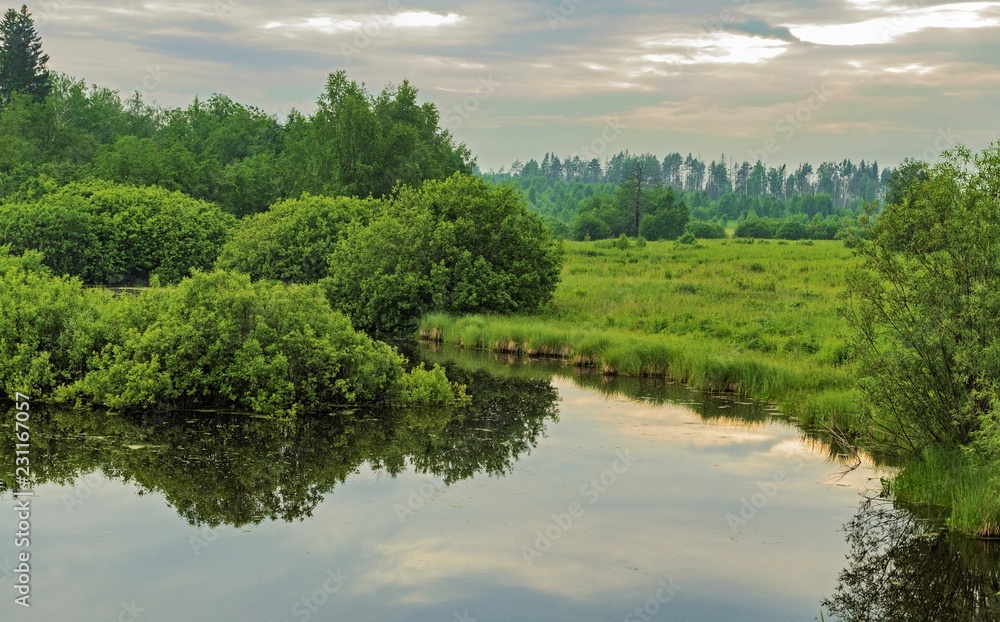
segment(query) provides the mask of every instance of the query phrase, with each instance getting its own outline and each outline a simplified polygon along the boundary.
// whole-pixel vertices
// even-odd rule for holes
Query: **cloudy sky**
[[[438,0],[388,0],[376,2],[305,0],[42,0],[29,4],[53,69],[128,93],[136,89],[160,104],[183,105],[218,91],[282,117],[292,108],[311,112],[328,73],[342,68],[374,90],[408,79],[442,110],[443,124],[472,149],[484,170],[551,152],[606,157],[620,150],[694,153],[710,159],[724,153],[738,159],[764,159],[770,164],[868,159],[889,166],[908,156],[928,157],[957,141],[978,149],[1000,137],[1000,2],[898,2],[894,0],[652,1],[569,0],[482,2]]]

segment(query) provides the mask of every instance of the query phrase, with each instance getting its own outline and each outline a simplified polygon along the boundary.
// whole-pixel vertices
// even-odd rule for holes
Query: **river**
[[[989,619],[998,593],[996,548],[950,537],[878,496],[885,470],[836,451],[819,435],[803,431],[766,405],[698,393],[657,381],[607,379],[551,364],[496,361],[491,355],[422,352],[427,359],[458,362],[449,372],[466,383],[475,403],[468,410],[396,411],[337,410],[326,416],[288,422],[212,413],[150,413],[140,417],[39,408],[33,413],[32,460],[37,479],[31,514],[31,609],[15,606],[14,535],[17,525],[9,484],[4,494],[0,564],[0,616],[4,620],[75,621],[344,620],[457,622],[507,620],[770,620],[867,619]],[[13,441],[1,442],[9,456]]]

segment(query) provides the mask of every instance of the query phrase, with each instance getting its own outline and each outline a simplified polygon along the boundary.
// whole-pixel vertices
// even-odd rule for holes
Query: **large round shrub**
[[[347,313],[358,327],[375,332],[409,331],[422,314],[432,311],[459,313],[494,312],[498,313],[531,312],[551,299],[560,276],[562,248],[552,237],[540,216],[529,211],[522,195],[512,186],[495,186],[479,178],[457,174],[447,180],[426,182],[421,188],[404,187],[379,215],[366,225],[355,223],[330,257],[330,277],[324,281],[332,304]]]
[[[734,237],[739,238],[746,238],[769,239],[774,238],[778,227],[778,222],[770,218],[748,218],[738,224],[734,232]]]
[[[235,230],[232,240],[223,247],[218,263],[219,268],[234,270],[249,274],[254,279],[270,279],[298,283],[315,282],[327,274],[329,256],[346,231],[347,225],[355,221],[367,223],[376,209],[377,201],[342,197],[335,198],[307,195],[299,199],[282,201],[274,205],[267,211],[244,219]]]
[[[776,232],[775,238],[786,240],[800,240],[808,237],[808,232],[805,225],[795,220],[786,220],[781,223]]]
[[[0,205],[0,244],[9,245],[13,251],[39,250],[45,255],[44,261],[56,274],[76,276],[91,284],[117,285],[148,281],[153,275],[165,282],[177,282],[192,270],[210,268],[237,221],[214,205],[156,187],[133,187],[102,181],[71,184],[41,197],[37,201]]]
[[[692,220],[687,223],[686,231],[698,239],[722,239],[727,237],[726,231],[720,224],[704,221]]]

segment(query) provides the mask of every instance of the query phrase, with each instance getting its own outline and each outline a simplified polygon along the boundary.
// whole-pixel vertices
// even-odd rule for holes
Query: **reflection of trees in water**
[[[858,514],[844,526],[851,549],[848,567],[841,573],[837,589],[833,596],[824,602],[824,607],[840,620],[854,622],[897,621],[988,621],[1000,619],[1000,547],[995,543],[984,542],[933,530],[928,523],[903,510],[896,509],[887,500],[869,499],[862,504]]]
[[[440,364],[459,365],[465,369],[485,370],[495,375],[505,377],[550,379],[554,377],[566,378],[581,387],[595,391],[609,398],[623,398],[634,402],[654,404],[675,404],[688,408],[706,420],[744,426],[753,426],[776,422],[785,424],[794,423],[788,416],[779,412],[775,406],[735,395],[694,391],[682,384],[668,382],[659,377],[608,376],[593,368],[582,368],[557,359],[458,348],[450,345],[421,343],[418,348],[411,344],[406,352],[410,357]],[[856,450],[851,443],[823,428],[801,429],[805,439],[826,450],[831,459],[839,461],[856,459]]]
[[[136,483],[141,494],[158,491],[191,524],[256,524],[266,519],[291,521],[308,517],[324,496],[365,464],[395,475],[410,467],[452,483],[482,473],[499,476],[509,471],[517,459],[534,447],[549,421],[557,421],[557,394],[548,382],[535,379],[500,379],[485,373],[448,369],[450,378],[467,384],[474,401],[470,408],[338,412],[326,417],[279,421],[246,417],[181,413],[131,418],[86,411],[36,412],[32,418],[32,464],[38,483],[72,484],[78,476],[99,471],[108,477]],[[12,434],[0,440],[3,455],[13,455]],[[12,487],[11,472],[0,486]]]

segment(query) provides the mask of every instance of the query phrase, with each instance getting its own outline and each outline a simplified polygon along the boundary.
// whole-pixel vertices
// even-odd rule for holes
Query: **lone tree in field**
[[[33,20],[25,5],[19,12],[12,8],[7,10],[0,25],[0,107],[8,104],[15,93],[25,92],[38,99],[42,99],[47,95],[49,87],[49,73],[45,66],[49,59],[48,55],[42,52],[41,38],[35,29]]]

